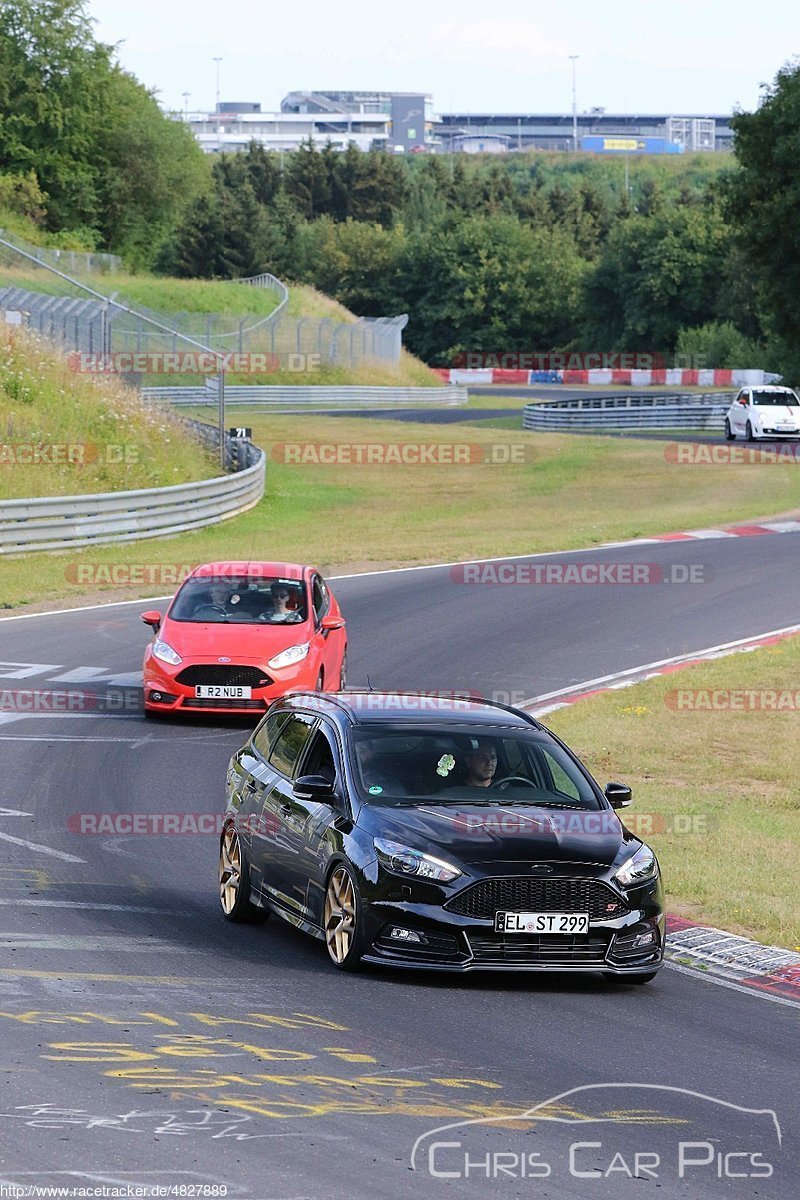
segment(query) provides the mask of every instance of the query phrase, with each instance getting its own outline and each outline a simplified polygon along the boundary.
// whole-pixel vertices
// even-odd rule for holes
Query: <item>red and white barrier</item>
[[[775,381],[778,377],[758,369],[747,370],[668,368],[645,370],[617,370],[611,369],[531,371],[515,369],[481,368],[433,368],[447,382],[460,385],[514,384],[526,386],[539,383],[598,386],[617,385],[637,387],[658,386],[731,387],[758,386]]]

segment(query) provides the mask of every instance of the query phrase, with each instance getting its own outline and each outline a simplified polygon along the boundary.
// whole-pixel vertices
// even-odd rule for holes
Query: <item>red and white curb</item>
[[[733,387],[762,385],[779,377],[757,369],[748,370],[671,368],[635,369],[591,368],[587,369],[552,368],[548,369],[499,368],[499,367],[472,367],[432,368],[445,382],[458,385],[515,385],[556,384],[601,386],[618,385],[638,387],[657,386]]]
[[[800,623],[758,635],[729,642],[631,668],[623,671],[589,680],[527,699],[519,706],[537,717],[562,709],[587,698],[621,690],[647,680],[670,674],[706,662],[733,654],[746,652],[775,644],[783,640],[800,634]]]
[[[709,540],[770,535],[800,532],[800,520],[784,520],[745,524],[726,527],[677,532],[654,536],[650,538],[636,539],[636,543],[645,542],[667,542],[699,540]],[[631,542],[623,542],[615,545],[636,544]]]
[[[701,925],[677,916],[669,916],[666,957],[670,962],[703,972],[707,972],[748,989],[755,989],[774,997],[800,1002],[800,954],[783,948],[770,946],[708,926]]]

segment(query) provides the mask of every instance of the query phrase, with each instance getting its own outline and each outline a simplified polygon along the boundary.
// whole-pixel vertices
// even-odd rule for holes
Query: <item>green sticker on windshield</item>
[[[376,795],[383,793],[383,787],[376,785],[374,785],[369,788],[369,794]]]

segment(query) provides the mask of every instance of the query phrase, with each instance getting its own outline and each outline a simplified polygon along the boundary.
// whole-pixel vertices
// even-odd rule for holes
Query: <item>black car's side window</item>
[[[291,778],[296,764],[305,746],[317,718],[297,713],[291,715],[281,728],[276,742],[269,757],[270,765],[287,777]]]
[[[289,715],[286,710],[268,715],[253,735],[253,746],[263,759],[267,760],[274,745],[281,727]]]
[[[337,770],[333,745],[326,732],[321,728],[316,731],[311,740],[300,769],[303,775],[319,775],[324,777],[332,783],[335,782]]]

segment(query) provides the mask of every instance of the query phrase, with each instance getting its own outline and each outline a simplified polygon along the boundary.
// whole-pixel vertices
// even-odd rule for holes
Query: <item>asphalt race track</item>
[[[0,713],[0,902],[0,1023],[3,1027],[0,1183],[78,1186],[101,1182],[227,1187],[228,1197],[342,1199],[453,1196],[760,1198],[798,1195],[797,1004],[749,994],[667,966],[650,987],[619,987],[595,977],[338,973],[329,965],[324,948],[273,918],[264,927],[228,926],[217,910],[215,833],[191,831],[222,810],[225,765],[247,726],[208,722],[146,722],[134,707],[103,710],[111,698],[133,698],[145,638],[139,603],[0,621],[3,688],[81,692],[98,697],[99,708],[70,715]],[[800,535],[663,543],[539,558],[535,562],[654,563],[675,579],[693,565],[703,582],[641,585],[487,585],[458,583],[448,567],[344,578],[334,585],[349,622],[351,682],[383,688],[471,688],[520,700],[588,679],[800,622],[796,567]],[[81,833],[80,816],[84,814],[150,814],[159,832]],[[544,1116],[528,1112],[549,1100]]]

